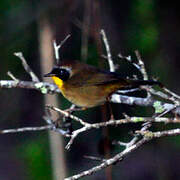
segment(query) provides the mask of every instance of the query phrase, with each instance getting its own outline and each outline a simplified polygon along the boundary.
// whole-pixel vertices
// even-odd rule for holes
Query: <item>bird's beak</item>
[[[51,72],[46,74],[45,73],[44,77],[51,77],[55,75],[55,74]]]

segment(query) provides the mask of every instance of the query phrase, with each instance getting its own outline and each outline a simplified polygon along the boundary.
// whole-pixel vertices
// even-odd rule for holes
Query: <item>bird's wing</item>
[[[103,71],[95,69],[87,69],[89,70],[85,71],[78,73],[79,74],[71,78],[71,84],[74,86],[80,87],[81,86],[90,86],[99,85],[103,85],[111,83],[115,83],[116,82],[121,81],[125,83],[127,83],[125,79],[119,77],[119,75],[115,73]]]
[[[93,73],[93,77],[92,75],[91,78],[87,79],[87,82],[86,80],[87,85],[102,85],[115,82],[119,81],[119,77],[113,73],[107,72],[99,72],[94,74]]]

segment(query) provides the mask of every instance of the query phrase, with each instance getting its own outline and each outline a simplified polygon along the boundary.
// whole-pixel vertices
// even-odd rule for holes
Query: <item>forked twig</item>
[[[69,33],[62,42],[61,40],[61,42],[58,46],[55,40],[53,42],[54,49],[55,53],[55,57],[58,65],[59,63],[59,50],[62,46],[67,40],[71,35]]]

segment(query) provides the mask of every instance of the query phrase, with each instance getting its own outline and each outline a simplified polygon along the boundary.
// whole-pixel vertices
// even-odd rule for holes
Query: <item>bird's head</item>
[[[63,62],[62,60],[60,64],[53,67],[51,71],[47,74],[44,75],[44,77],[53,77],[51,78],[55,77],[61,79],[62,81],[66,81],[75,74],[81,69],[82,65],[80,62],[76,61],[64,60]]]

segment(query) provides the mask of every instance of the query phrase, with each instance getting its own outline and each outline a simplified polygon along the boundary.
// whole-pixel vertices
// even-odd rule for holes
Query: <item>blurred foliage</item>
[[[17,155],[21,161],[23,161],[25,165],[26,178],[27,180],[38,179],[48,180],[52,178],[51,169],[51,162],[49,158],[49,153],[50,153],[47,139],[48,137],[49,136],[45,135],[40,137],[37,139],[37,137],[35,142],[34,139],[30,139],[25,142],[17,147],[16,149]]]
[[[131,7],[131,11],[130,18],[131,21],[130,26],[131,24],[130,32],[129,32],[131,35],[129,39],[131,46],[129,47],[134,47],[144,54],[145,54],[149,53],[150,55],[153,51],[157,50],[158,40],[158,29],[155,17],[156,17],[155,13],[155,1],[151,0],[146,1],[140,0],[134,0]],[[132,36],[133,34],[133,38]]]

